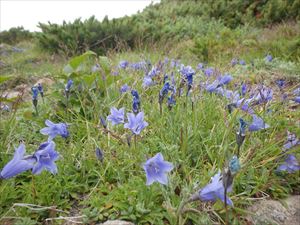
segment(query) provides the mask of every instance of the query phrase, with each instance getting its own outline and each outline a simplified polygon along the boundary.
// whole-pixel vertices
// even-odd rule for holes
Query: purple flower
[[[219,172],[211,178],[211,182],[208,184],[202,189],[200,189],[199,194],[200,200],[203,201],[211,201],[215,202],[218,198],[219,199],[224,202],[225,200],[224,192],[224,188],[222,180],[222,177],[220,172]],[[233,204],[232,200],[228,197],[227,196],[226,201],[227,205],[229,205],[233,206]],[[231,185],[227,187],[227,192],[231,192],[232,190],[232,185]]]
[[[288,173],[292,173],[297,171],[300,170],[300,166],[296,158],[293,154],[289,154],[286,159],[285,162],[280,165],[277,169],[279,171],[287,171]]]
[[[293,91],[293,94],[298,96],[299,94],[300,96],[300,87],[298,88]]]
[[[3,179],[8,179],[17,175],[23,172],[33,168],[35,161],[36,161],[34,157],[30,156],[26,156],[24,157],[25,152],[26,152],[24,144],[20,144],[18,148],[15,151],[15,153],[13,159],[5,165],[0,174],[0,178]]]
[[[130,87],[126,84],[124,84],[120,89],[121,94],[122,93],[125,93],[130,90]]]
[[[300,103],[300,96],[298,96],[294,98],[293,101],[297,102],[295,103]]]
[[[241,87],[241,95],[244,96],[246,95],[247,91],[247,84],[245,83],[243,83]]]
[[[163,87],[160,91],[159,96],[159,104],[163,104],[162,103],[164,99],[166,95],[167,96],[169,90],[171,90],[170,87],[170,86],[169,82],[166,82]]]
[[[273,59],[273,58],[269,53],[265,58],[265,59],[267,62],[271,62]]]
[[[69,79],[65,87],[65,91],[68,92],[69,92],[71,87],[72,87],[73,83],[74,82],[70,79]]]
[[[124,113],[125,108],[124,107],[118,110],[117,108],[113,107],[110,109],[111,114],[107,117],[108,122],[109,121],[111,121],[112,125],[116,125],[119,124],[124,123],[124,115],[125,111]]]
[[[172,164],[172,163],[165,161],[161,153],[157,153],[155,156],[147,160],[146,163],[143,164],[143,167],[146,173],[146,177],[147,181],[146,180],[146,185],[150,185],[155,182],[157,181],[158,182],[165,185],[168,183],[168,179],[167,174],[169,172],[174,168]]]
[[[126,69],[129,64],[128,61],[124,60],[123,60],[119,62],[119,68]]]
[[[288,131],[287,137],[287,141],[283,146],[282,150],[285,151],[295,146],[300,144],[300,140],[296,137],[296,135]]]
[[[132,108],[134,113],[138,113],[140,109],[140,99],[137,91],[136,90],[132,90],[131,93],[133,97],[133,99]]]
[[[219,85],[219,81],[217,80],[216,79],[213,83],[205,85],[205,87],[206,91],[211,92],[215,92],[215,91]]]
[[[196,73],[195,72],[191,66],[184,66],[182,63],[179,71],[181,74],[183,76],[187,79],[188,76],[192,76]]]
[[[262,87],[258,89],[258,93],[254,96],[253,95],[253,99],[257,101],[258,104],[265,103],[271,100],[272,100],[273,96],[273,90],[270,88],[263,86]]]
[[[254,111],[251,107],[250,109],[250,105],[253,100],[252,98],[248,99],[243,98],[239,100],[236,103],[236,107],[237,107],[244,111],[250,113],[248,114],[253,114],[254,112]]]
[[[48,140],[50,141],[58,135],[63,136],[61,137],[66,138],[70,135],[69,134],[67,127],[68,128],[67,124],[63,123],[58,123],[56,124],[50,121],[51,120],[46,120],[45,123],[47,127],[44,128],[40,130],[40,133],[44,135],[48,135],[49,136]]]
[[[6,111],[9,112],[10,111],[10,107],[8,105],[4,104],[0,104],[0,108],[2,111]]]
[[[232,79],[233,79],[231,75],[227,74],[225,74],[225,75],[219,78],[219,85],[222,85],[220,86],[228,84]]]
[[[210,76],[214,74],[214,69],[210,67],[210,68],[205,69],[204,74],[209,77]]]
[[[143,80],[143,84],[142,85],[145,89],[145,87],[149,87],[153,85],[154,83],[151,77],[147,76],[145,76]]]
[[[200,62],[197,66],[198,71],[199,70],[203,70],[204,69],[204,65],[201,63]]]
[[[171,68],[174,68],[178,66],[179,64],[179,60],[172,59],[171,62]]]
[[[249,131],[253,132],[254,131],[258,131],[262,129],[266,129],[270,127],[270,126],[263,121],[263,119],[254,114],[252,116],[253,120],[251,124],[249,126]]]
[[[231,65],[234,66],[238,63],[238,60],[235,58],[234,57],[231,61]]]
[[[50,142],[45,142],[41,144],[36,152],[35,152],[33,156],[35,157],[37,161],[32,170],[32,173],[35,174],[39,174],[45,169],[52,173],[52,174],[56,174],[57,172],[57,167],[55,163],[55,162],[59,157],[58,153],[55,150],[55,143],[52,141],[48,141]]]
[[[152,68],[148,73],[146,76],[147,77],[152,78],[156,76],[156,75],[160,73],[159,69],[156,67],[152,67]]]
[[[275,82],[277,86],[281,89],[284,87],[285,83],[286,82],[282,79],[278,79],[280,80],[276,80]]]
[[[38,83],[38,87],[37,85],[38,90],[40,93],[42,95],[44,91],[43,92],[43,87],[41,83]]]
[[[97,159],[101,161],[102,162],[103,162],[104,156],[104,154],[102,150],[98,147],[97,147],[95,152],[96,154]]]
[[[148,126],[148,124],[145,120],[144,122],[144,114],[143,112],[139,112],[136,116],[134,113],[127,113],[128,123],[126,123],[124,124],[124,128],[127,128],[131,130],[133,134],[138,135],[139,135],[142,130],[147,126]]]
[[[98,71],[100,71],[100,66],[101,65],[97,64],[95,65],[91,68],[92,73],[93,72],[94,73]]]
[[[100,122],[105,129],[107,128],[107,124],[106,121],[102,115],[100,115]]]
[[[246,65],[246,62],[245,61],[241,59],[239,62],[240,65]]]
[[[32,92],[32,100],[37,100],[38,96],[38,94],[39,92],[37,87],[34,86],[31,88]]]

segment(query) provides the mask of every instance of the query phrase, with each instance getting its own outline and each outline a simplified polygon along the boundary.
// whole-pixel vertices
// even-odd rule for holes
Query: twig
[[[85,216],[87,215],[83,215],[81,216],[67,217],[63,217],[61,216],[52,218],[48,218],[44,221],[60,220],[65,220],[69,222],[79,224],[83,224],[83,222],[74,220],[72,219],[78,219],[87,217]]]

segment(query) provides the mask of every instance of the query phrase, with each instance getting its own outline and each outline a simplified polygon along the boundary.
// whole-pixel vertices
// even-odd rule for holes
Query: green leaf
[[[99,63],[101,67],[104,71],[106,75],[110,74],[110,62],[108,58],[104,56],[99,56]]]
[[[11,76],[0,76],[0,84],[12,78],[11,77]]]
[[[79,56],[72,58],[69,62],[69,66],[74,70],[75,70],[85,61],[91,56],[96,56],[96,53],[92,51],[88,51],[83,54]]]

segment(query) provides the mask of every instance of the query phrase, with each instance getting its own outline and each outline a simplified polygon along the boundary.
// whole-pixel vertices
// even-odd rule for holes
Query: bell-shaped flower
[[[138,135],[140,134],[143,129],[147,126],[148,126],[148,124],[145,120],[144,122],[144,114],[143,112],[139,112],[136,116],[134,113],[127,113],[128,123],[125,123],[123,127],[131,130],[133,134]]]
[[[296,96],[293,100],[294,101],[297,103],[300,103],[300,96]]]
[[[228,84],[231,80],[232,82],[233,77],[229,74],[225,74],[224,76],[219,77],[219,84],[220,86]]]
[[[53,174],[56,174],[57,172],[57,167],[55,163],[55,162],[59,157],[58,153],[55,150],[55,143],[52,141],[48,141],[50,142],[45,142],[40,145],[38,149],[34,154],[33,156],[35,157],[37,161],[32,169],[32,173],[35,174],[40,174],[44,169],[47,170]]]
[[[124,123],[124,119],[125,109],[124,107],[118,110],[117,108],[113,107],[110,109],[111,114],[107,117],[108,122],[109,121],[111,121],[112,125],[116,125],[119,124]]]
[[[49,137],[48,139],[49,141],[53,139],[58,135],[62,136],[63,138],[67,138],[69,135],[68,128],[67,124],[63,123],[58,123],[56,124],[50,121],[51,120],[46,120],[45,123],[48,126],[40,130],[40,133],[44,135],[48,135]]]
[[[149,87],[155,84],[154,83],[154,82],[151,77],[147,76],[145,76],[143,80],[143,84],[142,85],[145,89],[145,87]]]
[[[292,148],[297,145],[300,145],[300,141],[296,136],[296,135],[288,131],[287,138],[287,140],[283,146],[282,150],[285,151],[291,148]]]
[[[147,160],[143,165],[143,167],[146,173],[146,177],[147,181],[146,180],[146,185],[150,185],[155,182],[158,182],[165,185],[168,183],[168,179],[167,174],[169,172],[174,168],[172,163],[165,161],[161,153],[157,153],[155,156]]]
[[[125,85],[121,86],[120,91],[121,93],[125,93],[130,90],[130,88],[127,84],[123,84]]]
[[[244,96],[246,95],[247,91],[247,84],[245,83],[243,83],[241,87],[241,95]]]
[[[73,80],[69,79],[65,87],[65,91],[68,92],[69,92],[71,87],[72,87],[73,83]]]
[[[272,55],[268,54],[265,58],[265,61],[268,62],[272,62],[273,58]]]
[[[24,156],[25,152],[26,152],[24,144],[20,144],[18,148],[15,151],[14,156],[12,160],[6,164],[0,173],[0,179],[8,179],[17,175],[25,171],[32,169],[36,160],[33,156]]]
[[[242,58],[240,61],[239,59],[239,64],[242,65],[246,65],[246,63]]]
[[[210,67],[210,68],[205,69],[204,74],[209,77],[210,75],[211,77],[214,73],[214,69]]]
[[[119,62],[119,68],[126,69],[129,64],[128,61],[124,60],[123,60]]]
[[[218,173],[211,178],[211,182],[204,187],[205,188],[200,189],[199,193],[199,197],[201,201],[210,201],[214,202],[218,199],[219,199],[224,202],[225,201],[225,197],[224,192],[225,192],[221,174],[219,171]],[[229,205],[233,206],[233,204],[232,200],[228,197],[226,195],[226,201],[227,205]],[[231,192],[232,190],[232,184],[227,187],[227,192]]]
[[[251,124],[249,126],[249,131],[253,132],[254,131],[258,131],[262,129],[266,129],[270,127],[270,126],[263,121],[263,119],[254,114],[252,116],[253,120]]]
[[[285,162],[280,165],[277,169],[277,171],[287,171],[288,173],[292,173],[300,170],[300,166],[296,158],[293,154],[289,154],[286,159]]]

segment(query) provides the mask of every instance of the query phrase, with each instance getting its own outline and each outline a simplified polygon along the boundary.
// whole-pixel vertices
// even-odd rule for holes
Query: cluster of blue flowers
[[[55,149],[55,144],[52,139],[59,135],[65,138],[69,136],[69,133],[67,129],[67,125],[63,123],[56,124],[46,119],[46,124],[48,127],[41,129],[41,133],[49,136],[48,141],[41,144],[38,148],[34,153],[29,155],[25,155],[26,151],[25,146],[22,142],[17,149],[16,147],[15,153],[13,159],[6,164],[0,173],[0,179],[8,179],[28,170],[31,170],[33,174],[40,174],[43,170],[47,170],[53,174],[57,174],[57,167],[55,162],[59,157],[59,155]]]

